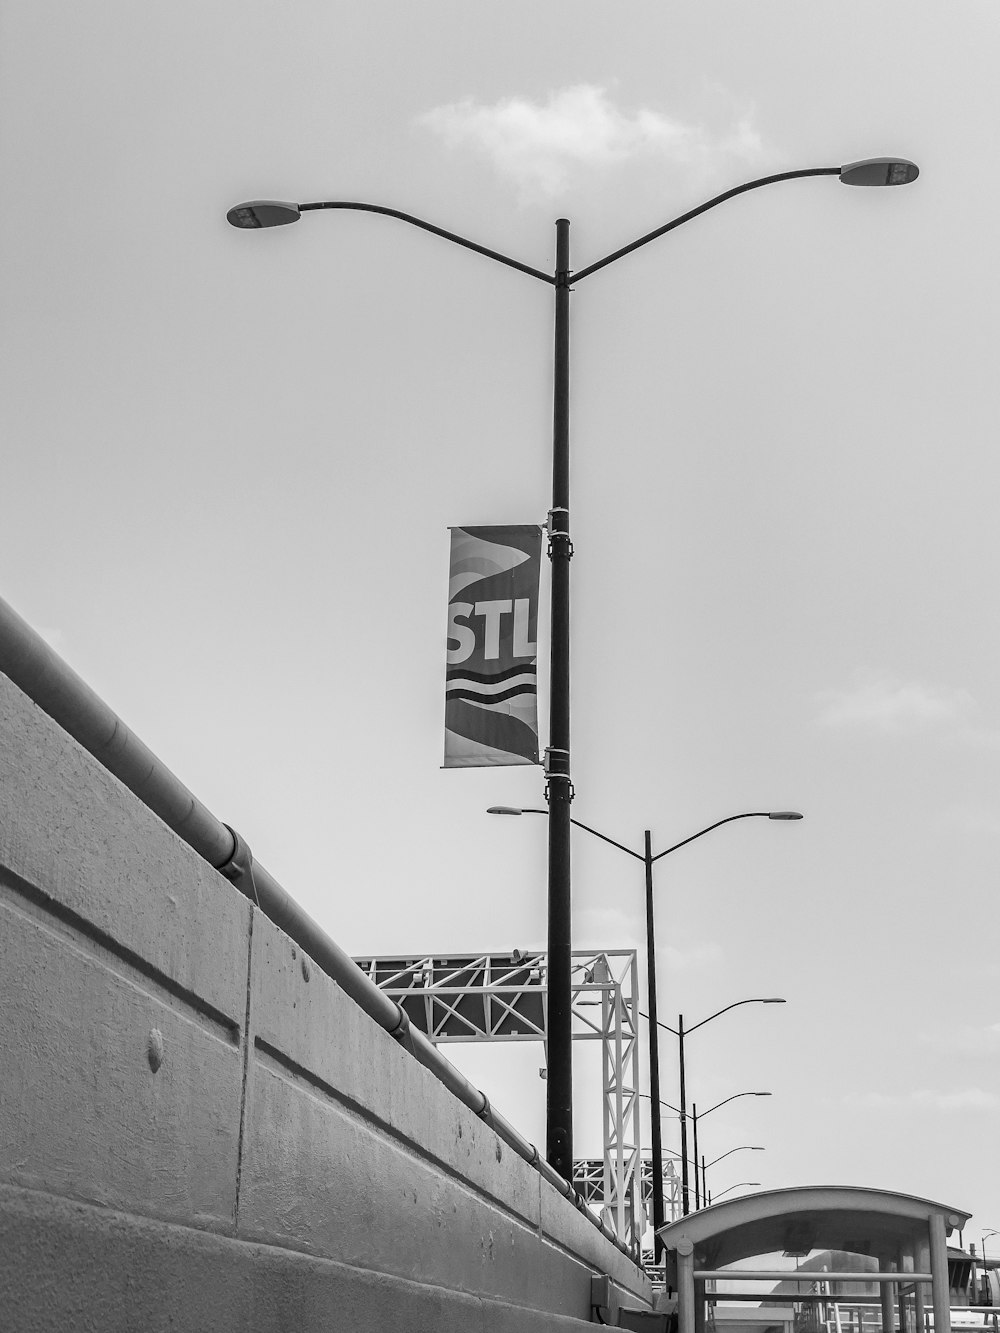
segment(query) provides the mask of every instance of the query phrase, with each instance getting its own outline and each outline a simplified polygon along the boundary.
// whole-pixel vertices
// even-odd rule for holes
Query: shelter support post
[[[896,1301],[897,1284],[889,1282],[883,1282],[880,1288],[882,1325],[883,1333],[894,1333],[895,1329]]]
[[[706,1283],[704,1279],[694,1279],[694,1325],[695,1333],[705,1333],[706,1321]]]
[[[947,1260],[946,1221],[942,1214],[934,1213],[928,1218],[928,1229],[934,1324],[935,1333],[951,1333],[949,1285]]]
[[[915,1333],[926,1333],[925,1296],[925,1284],[921,1282],[914,1282],[914,1313]],[[926,1244],[920,1243],[916,1248],[914,1256],[914,1264],[917,1269],[924,1272],[928,1271],[930,1262]]]
[[[694,1244],[688,1237],[682,1237],[677,1240],[676,1252],[678,1305],[678,1333],[696,1333],[695,1324],[696,1297],[694,1275]]]
[[[904,1283],[901,1282],[897,1288],[899,1313],[899,1325],[900,1333],[910,1333],[910,1324],[908,1316],[909,1300],[904,1290]],[[908,1251],[902,1246],[899,1252],[897,1268],[900,1273],[912,1273],[914,1268],[912,1251]]]

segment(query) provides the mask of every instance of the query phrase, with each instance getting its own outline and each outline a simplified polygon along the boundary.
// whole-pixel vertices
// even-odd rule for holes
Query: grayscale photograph
[[[1000,6],[993,0],[498,0],[246,1],[6,0],[0,20],[0,1152],[1,1333],[569,1333],[591,1326],[687,1333],[1000,1333],[1000,375]]]

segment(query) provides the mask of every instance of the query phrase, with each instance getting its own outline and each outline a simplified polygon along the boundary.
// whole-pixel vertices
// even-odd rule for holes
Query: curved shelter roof
[[[943,1216],[946,1233],[963,1228],[971,1215],[961,1209],[909,1195],[865,1187],[806,1186],[756,1193],[710,1206],[660,1228],[658,1233],[668,1251],[677,1249],[678,1241],[690,1239],[694,1248],[694,1266],[699,1269],[717,1269],[749,1257],[782,1251],[800,1255],[814,1249],[842,1250],[876,1257],[881,1267],[898,1259],[901,1250],[911,1252],[927,1243],[929,1218]]]

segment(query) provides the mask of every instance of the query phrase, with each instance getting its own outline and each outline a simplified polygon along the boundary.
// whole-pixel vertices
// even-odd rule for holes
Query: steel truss
[[[604,1157],[600,1162],[599,1186],[588,1159],[575,1163],[573,1180],[585,1200],[601,1205],[620,1240],[639,1239],[642,1229],[636,1192],[640,1126],[638,1104],[638,979],[636,950],[572,951],[572,1039],[602,1042]],[[354,960],[375,984],[400,1004],[412,1025],[424,1032],[432,1042],[546,1041],[547,959],[546,952],[514,952],[502,954],[358,958]]]

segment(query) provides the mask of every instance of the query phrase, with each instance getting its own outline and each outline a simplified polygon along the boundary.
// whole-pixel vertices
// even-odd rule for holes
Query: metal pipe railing
[[[638,1263],[638,1244],[626,1245],[605,1224],[590,1213],[579,1193],[542,1158],[536,1148],[490,1105],[488,1098],[442,1055],[424,1033],[412,1027],[403,1008],[378,988],[251,854],[240,834],[218,819],[124,723],[115,713],[3,599],[0,598],[0,671],[118,779],[183,840],[249,898],[390,1035],[398,1041],[454,1095],[492,1128],[506,1144],[585,1214],[603,1234],[634,1261]]]

